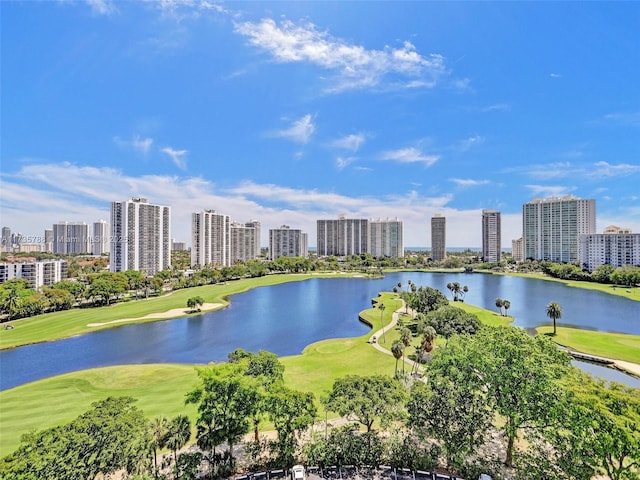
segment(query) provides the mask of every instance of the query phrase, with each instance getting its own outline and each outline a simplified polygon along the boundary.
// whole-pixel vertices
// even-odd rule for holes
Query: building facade
[[[92,252],[94,256],[99,256],[103,254],[109,253],[110,247],[110,230],[109,223],[104,220],[102,220],[93,223]]]
[[[298,229],[290,229],[288,225],[283,225],[279,229],[269,229],[269,259],[274,260],[280,257],[299,257],[308,258],[308,238],[307,234]]]
[[[512,240],[512,257],[515,262],[520,262],[524,261],[523,239],[521,238],[516,239]]]
[[[579,241],[579,265],[591,272],[595,270],[601,265],[607,264],[613,267],[618,267],[627,265],[634,266],[640,266],[640,234],[632,234],[629,229],[619,229],[613,226],[605,228],[605,233],[601,234],[589,234],[581,235]]]
[[[237,222],[231,222],[230,227],[230,256],[231,266],[240,261],[244,262],[257,258],[260,253],[260,223],[256,221],[252,221],[244,224]]]
[[[378,219],[369,221],[369,253],[376,257],[389,257],[400,258],[404,257],[403,226],[403,222],[396,218],[394,219]]]
[[[348,219],[344,216],[340,216],[337,220],[317,220],[317,252],[318,256],[338,256],[357,255],[369,252],[368,236],[369,238],[368,219]]]
[[[436,214],[431,219],[431,255],[432,261],[441,261],[446,259],[446,218],[440,214]]]
[[[596,215],[596,205],[594,199],[581,199],[570,195],[562,198],[536,199],[523,205],[523,246],[525,259],[544,260],[563,263],[578,261],[579,236],[595,233]]]
[[[228,215],[216,213],[215,210],[208,209],[200,212],[196,212],[192,214],[191,257],[191,262],[192,266],[231,266],[230,236],[230,219]]]
[[[501,216],[500,212],[493,210],[486,209],[482,211],[482,256],[484,262],[500,262],[502,257],[501,248]]]
[[[147,275],[153,275],[171,267],[171,212],[170,207],[151,204],[144,198],[133,198],[129,200],[111,203],[110,265],[110,271],[115,272],[130,270],[142,271]]]
[[[47,260],[43,261],[13,262],[0,263],[0,284],[9,280],[22,278],[28,281],[33,289],[38,290],[45,286],[50,286],[67,278],[67,262],[63,260]]]
[[[11,228],[4,226],[6,227],[2,227],[1,234],[1,247],[2,247],[0,251],[5,252],[12,252],[12,239]]]
[[[91,253],[91,239],[88,225],[83,222],[60,222],[53,225],[53,245],[52,252],[55,254],[86,254]]]

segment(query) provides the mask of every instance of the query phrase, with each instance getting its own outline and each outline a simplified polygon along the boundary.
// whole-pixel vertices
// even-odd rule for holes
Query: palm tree
[[[19,310],[21,301],[19,294],[15,288],[11,288],[3,303],[2,308],[8,315],[10,321]]]
[[[499,310],[500,315],[502,315],[502,308],[504,304],[504,302],[501,298],[497,298],[495,302],[496,307],[500,309]]]
[[[384,344],[386,341],[385,332],[384,330],[383,315],[386,308],[385,304],[384,303],[380,303],[378,306],[378,307],[381,311],[381,326],[382,330],[383,342]]]
[[[157,480],[158,477],[157,450],[165,447],[165,438],[167,434],[169,422],[165,416],[158,416],[152,420],[150,425],[151,441],[150,446],[153,451],[154,471],[154,475]]]
[[[186,415],[178,415],[173,418],[169,424],[165,437],[165,446],[172,450],[176,467],[176,480],[177,480],[177,451],[186,445],[190,438],[191,434],[191,427],[189,419]]]
[[[397,364],[399,359],[403,356],[404,348],[404,344],[398,339],[396,339],[392,344],[391,351],[393,355],[396,360],[395,367],[395,374],[397,377]]]
[[[553,322],[553,335],[556,336],[556,320],[561,318],[562,313],[561,308],[559,304],[555,302],[552,302],[547,305],[546,309],[546,313],[547,317],[551,318]]]
[[[410,345],[412,338],[412,334],[410,329],[406,327],[402,327],[400,330],[400,340],[403,346],[402,354],[403,360],[403,375],[405,371],[404,354],[405,348]]]
[[[510,307],[510,301],[508,300],[503,300],[503,307],[505,311],[505,316],[508,316],[507,312]]]
[[[469,290],[469,288],[466,284],[462,289],[462,300],[464,303],[464,299]]]
[[[423,337],[422,350],[426,351],[427,353],[432,351],[434,346],[434,342],[437,335],[436,330],[431,326],[427,326],[423,332]]]

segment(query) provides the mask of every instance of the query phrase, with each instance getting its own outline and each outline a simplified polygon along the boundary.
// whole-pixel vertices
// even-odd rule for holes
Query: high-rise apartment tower
[[[431,219],[431,256],[433,261],[443,261],[446,257],[446,218],[440,214],[436,214]]]
[[[129,200],[111,203],[110,268],[112,272],[131,270],[141,271],[148,275],[153,275],[171,266],[171,239],[170,235],[171,225],[171,216],[170,207],[151,204],[144,198],[133,198]]]
[[[192,237],[191,260],[191,265],[208,266],[231,266],[230,217],[227,215],[216,213],[215,210],[202,210],[204,211],[192,213]]]
[[[403,227],[403,221],[397,219],[381,219],[369,221],[369,253],[374,256],[379,257],[391,257],[400,258],[404,256]]]
[[[594,199],[582,199],[569,195],[561,198],[535,199],[523,205],[523,246],[525,259],[544,260],[563,263],[578,261],[579,235],[595,233],[596,219],[596,204]]]
[[[368,239],[369,235],[367,219],[348,219],[344,216],[340,216],[337,220],[317,220],[317,252],[318,256],[338,256],[357,255],[369,252]]]
[[[482,211],[482,256],[484,262],[501,262],[501,215],[498,211],[486,209]]]
[[[269,229],[269,259],[274,260],[280,257],[301,257],[306,258],[308,255],[308,243],[307,234],[298,229],[291,229],[286,224],[277,229]]]

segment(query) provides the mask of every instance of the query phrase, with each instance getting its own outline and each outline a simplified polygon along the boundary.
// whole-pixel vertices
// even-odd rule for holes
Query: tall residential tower
[[[582,199],[569,195],[561,198],[535,199],[523,205],[523,247],[525,259],[544,260],[563,263],[578,261],[579,235],[595,233],[596,219],[596,204],[594,199]]]
[[[340,216],[337,220],[317,220],[317,252],[318,256],[338,256],[357,255],[369,252],[368,241],[369,233],[367,219],[348,219],[344,216]]]
[[[217,213],[211,209],[198,212],[192,214],[192,235],[191,264],[201,266],[231,266],[230,234],[230,216]]]
[[[433,261],[443,261],[446,257],[446,218],[440,214],[436,214],[431,219],[431,256]]]
[[[484,262],[501,262],[501,213],[494,210],[487,210],[482,210],[482,256]]]
[[[403,227],[403,222],[396,218],[383,220],[381,219],[369,221],[369,253],[374,256],[379,257],[391,257],[400,258],[404,256]]]
[[[133,270],[143,271],[146,275],[153,275],[171,266],[170,207],[151,204],[144,198],[134,198],[130,200],[111,203],[110,270],[114,272]]]

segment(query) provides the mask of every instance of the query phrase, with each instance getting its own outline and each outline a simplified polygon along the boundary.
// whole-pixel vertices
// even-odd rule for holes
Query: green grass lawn
[[[602,332],[563,327],[557,327],[557,335],[550,337],[557,343],[571,348],[577,351],[604,357],[636,363],[640,364],[640,336],[626,334]],[[553,326],[543,326],[536,329],[539,334],[546,334],[551,335],[553,331]]]
[[[117,324],[106,325],[99,327],[87,327],[91,323],[101,323],[120,319],[141,317],[153,313],[164,312],[177,308],[186,308],[187,299],[199,295],[208,303],[228,304],[228,297],[233,294],[243,292],[252,288],[308,279],[313,278],[337,276],[330,274],[283,274],[233,281],[226,283],[178,290],[162,296],[116,304],[104,307],[76,309],[40,315],[11,322],[15,328],[11,330],[0,329],[0,349],[10,348],[22,345],[53,340],[78,335],[129,323],[139,323],[157,321],[157,319],[134,320]]]

